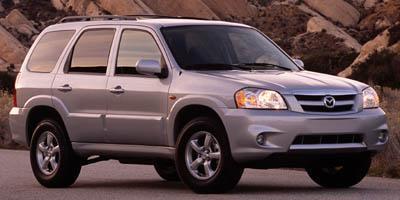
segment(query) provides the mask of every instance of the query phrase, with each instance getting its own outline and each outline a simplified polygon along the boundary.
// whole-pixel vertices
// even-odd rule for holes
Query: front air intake
[[[297,136],[292,144],[295,145],[303,145],[322,144],[340,144],[357,143],[361,143],[363,142],[363,138],[361,134],[345,134],[343,135],[301,135]]]

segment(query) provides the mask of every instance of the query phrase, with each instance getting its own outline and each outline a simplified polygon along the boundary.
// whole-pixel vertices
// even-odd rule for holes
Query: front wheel
[[[311,179],[315,182],[321,186],[329,188],[347,188],[357,184],[366,176],[370,167],[371,163],[371,156],[366,156],[364,157],[356,158],[349,160],[343,162],[343,164],[334,166],[324,167],[315,167],[307,168],[306,170]]]
[[[81,169],[80,159],[74,153],[64,130],[57,121],[49,120],[44,120],[39,123],[34,132],[32,137],[30,153],[31,165],[34,174],[39,183],[45,187],[54,188],[68,187],[74,183],[78,177]]]
[[[208,117],[200,117],[191,121],[183,128],[177,143],[176,162],[178,173],[182,181],[196,193],[220,193],[228,191],[234,188],[242,176],[243,168],[239,167],[234,161],[231,155],[228,139],[225,131],[222,125],[216,122],[216,120]]]

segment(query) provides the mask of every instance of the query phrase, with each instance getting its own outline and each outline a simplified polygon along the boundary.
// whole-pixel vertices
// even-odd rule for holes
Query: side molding
[[[87,156],[96,156],[94,155],[103,156],[117,157],[134,158],[157,158],[174,159],[175,150],[176,149],[172,147],[158,146],[131,145],[119,144],[115,144],[93,143],[82,143],[72,142],[72,146],[74,150],[78,155],[86,157]]]

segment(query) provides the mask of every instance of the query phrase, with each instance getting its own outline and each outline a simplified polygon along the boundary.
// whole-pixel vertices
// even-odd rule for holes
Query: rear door
[[[65,67],[59,71],[55,78],[52,89],[54,97],[54,101],[61,101],[54,103],[57,105],[61,104],[68,114],[68,118],[65,123],[68,129],[71,141],[76,142],[95,142],[100,143],[105,141],[104,119],[106,112],[106,88],[109,59],[117,27],[111,26],[102,26],[100,27],[92,27],[82,30],[70,51],[68,57],[65,61]]]
[[[108,109],[106,117],[107,141],[110,143],[144,145],[166,145],[165,125],[165,121],[167,110],[167,105],[168,93],[171,76],[161,79],[156,76],[142,75],[137,73],[135,67],[138,60],[143,59],[150,59],[159,61],[163,67],[168,68],[163,55],[161,46],[156,35],[152,30],[142,27],[121,27],[120,37],[119,45],[116,52],[116,58],[113,65],[113,70],[110,75],[107,85],[107,99]]]

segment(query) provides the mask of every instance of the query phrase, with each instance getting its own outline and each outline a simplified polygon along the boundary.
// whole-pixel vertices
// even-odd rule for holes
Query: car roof
[[[45,29],[45,32],[51,31],[62,30],[74,29],[78,29],[88,26],[115,25],[133,25],[146,26],[155,29],[159,29],[163,27],[185,26],[208,25],[232,26],[245,27],[250,27],[250,26],[238,23],[222,21],[215,20],[199,19],[172,18],[145,18],[143,19],[137,19],[115,20],[103,20],[83,21],[79,21],[67,22],[59,23],[52,25]]]

